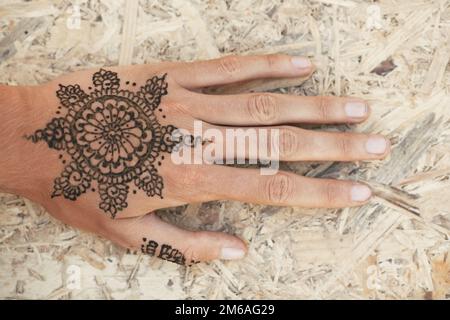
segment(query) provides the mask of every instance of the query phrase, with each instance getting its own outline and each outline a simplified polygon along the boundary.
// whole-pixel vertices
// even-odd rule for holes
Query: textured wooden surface
[[[162,215],[178,224],[190,227],[233,232],[248,241],[250,250],[247,258],[239,262],[216,262],[185,268],[147,257],[126,255],[123,250],[100,238],[80,232],[55,221],[35,204],[12,195],[0,194],[0,298],[104,299],[183,298],[390,298],[445,299],[450,297],[450,66],[450,3],[445,0],[379,0],[373,6],[372,1],[340,0],[253,0],[231,1],[212,0],[122,1],[34,1],[2,0],[0,6],[0,82],[12,84],[36,84],[75,69],[123,63],[145,63],[161,60],[189,60],[210,58],[232,53],[268,53],[279,52],[307,55],[314,59],[319,69],[310,80],[293,82],[251,83],[247,87],[256,90],[294,85],[279,91],[294,94],[358,95],[371,101],[372,117],[367,123],[351,128],[356,131],[383,133],[392,139],[393,152],[386,161],[353,163],[283,164],[284,169],[309,176],[360,179],[374,186],[376,196],[370,204],[361,208],[337,210],[268,207],[234,202],[215,202],[163,211]],[[346,125],[328,130],[348,130]]]

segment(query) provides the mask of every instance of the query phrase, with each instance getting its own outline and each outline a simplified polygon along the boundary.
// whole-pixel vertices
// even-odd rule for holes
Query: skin
[[[62,172],[59,153],[49,149],[45,143],[32,144],[23,137],[46,125],[58,109],[59,101],[55,94],[59,84],[78,84],[85,92],[92,83],[92,75],[97,69],[71,73],[39,86],[0,87],[0,104],[5,121],[0,124],[0,190],[26,197],[40,204],[53,216],[67,224],[102,236],[126,248],[140,250],[143,238],[151,239],[161,244],[167,244],[180,251],[188,261],[207,261],[215,259],[238,259],[244,257],[247,250],[246,244],[237,237],[219,232],[187,231],[163,221],[151,212],[157,209],[190,203],[217,200],[232,200],[270,205],[337,208],[363,205],[369,201],[370,193],[365,186],[353,181],[308,178],[281,171],[272,176],[262,176],[259,170],[215,165],[175,165],[167,155],[158,170],[164,181],[163,198],[149,197],[142,192],[129,193],[128,206],[113,219],[99,209],[97,192],[88,192],[74,202],[61,197],[50,199],[54,179]],[[137,88],[154,75],[167,73],[168,93],[160,102],[167,118],[157,117],[162,125],[172,125],[192,131],[194,120],[203,120],[203,129],[214,128],[223,130],[229,127],[271,127],[280,129],[280,155],[282,161],[350,161],[383,159],[390,151],[389,141],[378,135],[351,133],[332,133],[301,129],[288,124],[315,123],[346,123],[355,124],[366,120],[371,111],[366,101],[353,97],[306,97],[264,93],[251,93],[235,95],[206,95],[200,92],[202,88],[261,78],[284,78],[310,75],[315,69],[306,59],[301,59],[303,68],[298,66],[298,58],[285,55],[264,56],[230,56],[215,60],[186,63],[185,62],[105,68],[118,73],[122,89],[137,90],[130,85],[125,86],[125,80],[137,83]],[[364,106],[365,113],[354,116],[348,116],[348,102],[358,103]],[[374,153],[367,149],[376,142],[379,150]],[[380,150],[380,141],[386,145]]]

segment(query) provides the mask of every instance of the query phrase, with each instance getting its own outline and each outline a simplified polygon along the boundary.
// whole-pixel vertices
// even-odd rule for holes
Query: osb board
[[[102,299],[185,298],[215,299],[290,298],[385,298],[448,299],[450,295],[450,94],[450,41],[450,2],[445,0],[381,0],[376,2],[349,0],[240,0],[189,0],[119,1],[34,1],[2,0],[0,8],[0,83],[35,84],[75,69],[132,62],[136,64],[162,60],[186,60],[203,59],[233,53],[241,54],[281,52],[311,56],[320,68],[303,86],[280,90],[292,94],[357,95],[372,101],[372,117],[367,123],[354,127],[355,131],[383,133],[392,139],[393,152],[386,161],[356,163],[284,164],[285,169],[310,176],[357,179],[369,182],[378,194],[370,204],[361,208],[337,210],[265,207],[234,202],[216,202],[163,211],[162,215],[178,224],[189,227],[232,232],[246,239],[249,245],[249,255],[243,261],[203,263],[187,269],[147,257],[126,255],[123,250],[100,238],[77,231],[54,220],[37,206],[13,195],[0,194],[0,298]],[[78,29],[73,27],[73,3],[80,6],[81,22]],[[79,287],[70,285],[74,270],[79,273]],[[348,126],[338,126],[328,130],[345,130]],[[371,72],[376,66],[379,74]]]

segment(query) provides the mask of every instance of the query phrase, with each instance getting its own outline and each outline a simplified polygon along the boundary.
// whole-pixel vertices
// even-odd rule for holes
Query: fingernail
[[[219,257],[223,260],[234,260],[241,259],[245,256],[245,252],[242,249],[225,247],[221,249],[221,257]]]
[[[367,141],[365,146],[368,153],[375,154],[383,154],[387,151],[386,150],[388,144],[386,139],[382,137],[372,137],[367,140]]]
[[[366,116],[368,112],[368,109],[367,104],[361,101],[350,101],[352,102],[348,102],[345,106],[345,110],[346,114],[348,117],[359,118]]]
[[[351,197],[352,201],[356,201],[360,202],[365,201],[370,198],[372,193],[369,187],[368,187],[364,185],[354,185],[351,189]]]
[[[302,57],[292,57],[291,60],[292,63],[295,68],[302,69],[309,69],[312,67],[312,63],[311,62],[308,58]]]

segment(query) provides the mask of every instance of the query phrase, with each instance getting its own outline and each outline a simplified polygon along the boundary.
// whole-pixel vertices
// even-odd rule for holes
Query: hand
[[[225,136],[226,129],[240,127],[253,128],[260,134],[262,127],[279,131],[279,139],[270,139],[269,149],[278,150],[281,161],[348,161],[380,159],[389,154],[389,141],[380,135],[310,131],[287,125],[297,123],[360,123],[369,116],[369,105],[361,99],[346,97],[315,97],[293,96],[270,93],[253,93],[234,95],[209,95],[201,93],[202,88],[262,78],[286,78],[310,75],[315,69],[308,59],[283,55],[265,56],[227,57],[215,60],[189,63],[162,63],[151,65],[116,67],[71,73],[44,85],[25,89],[24,99],[34,119],[20,132],[28,138],[19,143],[20,155],[9,155],[15,160],[4,164],[27,174],[15,179],[12,190],[42,204],[53,216],[70,225],[99,234],[132,251],[139,251],[181,264],[218,259],[237,259],[245,256],[246,244],[236,237],[222,233],[184,230],[163,221],[151,212],[157,209],[197,202],[226,199],[271,205],[335,208],[364,205],[371,196],[370,188],[357,182],[308,178],[281,171],[273,175],[261,175],[260,170],[205,164],[175,164],[172,158],[179,141],[171,138],[178,132],[194,132],[194,121],[202,121],[203,130],[214,129]],[[254,158],[251,147],[236,150],[236,157]],[[201,143],[209,145],[215,142],[202,137]],[[178,135],[183,142],[187,135]]]

